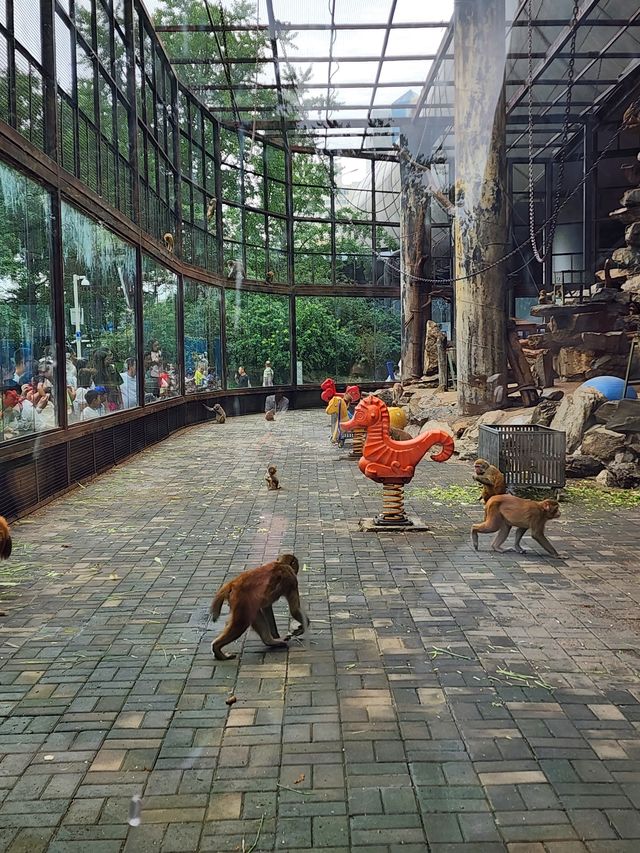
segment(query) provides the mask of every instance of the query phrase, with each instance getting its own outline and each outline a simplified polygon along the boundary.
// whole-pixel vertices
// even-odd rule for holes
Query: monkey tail
[[[210,609],[210,613],[211,617],[214,622],[219,618],[223,604],[228,598],[228,590],[226,584],[217,593],[212,602]]]
[[[203,408],[207,409],[210,412],[215,412],[215,410],[214,408],[209,406],[204,403],[201,404],[205,407]]]
[[[12,550],[12,540],[9,527],[4,517],[0,516],[0,559],[7,559],[10,557]]]

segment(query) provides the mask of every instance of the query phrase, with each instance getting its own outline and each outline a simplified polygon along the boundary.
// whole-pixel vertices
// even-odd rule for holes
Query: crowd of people
[[[96,419],[117,411],[138,406],[138,363],[134,356],[117,363],[110,348],[102,346],[91,351],[87,358],[77,357],[72,346],[66,350],[65,391],[68,419],[70,424]],[[2,405],[0,413],[0,440],[50,429],[57,425],[56,408],[55,348],[46,345],[37,359],[28,348],[18,348],[13,355],[13,366],[1,378]],[[175,365],[165,359],[159,341],[153,338],[145,349],[143,379],[144,403],[176,395],[179,386]],[[185,374],[185,392],[214,391],[222,387],[215,365],[210,363],[206,352],[192,355],[193,370]],[[243,365],[239,366],[234,377],[237,388],[251,388],[251,381]],[[274,371],[268,358],[262,373],[262,387],[274,386]],[[282,411],[282,401],[270,396],[267,410]]]
[[[85,358],[76,357],[73,348],[67,348],[65,370],[65,394],[69,424],[98,418],[113,412],[138,406],[138,365],[136,357],[129,357],[117,364],[111,350],[106,347],[97,347]],[[45,431],[57,426],[56,407],[57,400],[54,347],[45,346],[40,357],[36,357],[26,348],[18,348],[13,355],[13,368],[3,373],[1,385],[2,403],[0,414],[0,437],[5,440],[29,433]],[[146,404],[178,393],[178,381],[175,365],[165,360],[158,341],[154,339],[149,344],[144,357],[144,396]]]

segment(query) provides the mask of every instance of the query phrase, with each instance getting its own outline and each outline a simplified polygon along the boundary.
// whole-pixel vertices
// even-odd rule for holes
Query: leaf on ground
[[[158,557],[154,557],[154,562],[156,562],[162,566],[163,565],[162,560]]]
[[[305,775],[306,774],[302,773],[294,780],[294,784],[299,784],[305,781]]]
[[[108,577],[108,580],[115,581],[119,580],[120,578],[117,574],[116,572],[112,572]]]

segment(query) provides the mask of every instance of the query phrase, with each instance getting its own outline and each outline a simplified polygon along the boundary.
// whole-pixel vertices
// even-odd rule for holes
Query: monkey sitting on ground
[[[221,405],[217,403],[212,407],[208,406],[203,403],[203,406],[209,411],[215,414],[215,420],[217,424],[224,424],[226,421],[226,413]]]
[[[392,387],[392,405],[396,407],[400,405],[400,400],[404,392],[403,386],[400,382],[396,382]]]
[[[268,421],[274,421],[275,419],[275,413],[273,409],[269,410],[265,413],[265,420]]]
[[[12,550],[12,540],[9,527],[4,517],[0,516],[0,560],[7,559],[10,557]]]
[[[268,490],[280,490],[279,478],[277,476],[277,468],[274,466],[269,466],[265,475],[265,481],[266,481]]]
[[[529,528],[533,538],[550,554],[555,557],[559,556],[555,548],[544,535],[544,528],[547,521],[560,517],[560,510],[558,502],[554,500],[535,501],[504,494],[491,497],[485,505],[485,519],[483,523],[473,525],[471,532],[473,548],[478,551],[478,534],[498,532],[490,548],[499,553],[513,526],[517,528],[514,545],[515,550],[520,554],[525,553],[520,544],[523,535]]]
[[[505,478],[498,468],[489,464],[485,459],[477,459],[474,464],[474,470],[473,479],[483,485],[481,497],[482,501],[485,502],[495,495],[501,495],[507,492]]]
[[[231,611],[230,618],[221,634],[213,640],[211,647],[213,655],[219,660],[228,660],[237,656],[223,653],[222,648],[240,637],[249,627],[253,628],[267,646],[286,648],[289,637],[272,637],[269,626],[269,618],[273,624],[273,603],[283,596],[287,599],[291,616],[301,624],[292,634],[296,636],[304,633],[309,624],[309,620],[300,603],[297,574],[299,570],[299,561],[293,554],[283,554],[275,560],[255,569],[246,571],[222,586],[213,600],[210,611],[213,621],[219,617],[223,602],[227,601]]]

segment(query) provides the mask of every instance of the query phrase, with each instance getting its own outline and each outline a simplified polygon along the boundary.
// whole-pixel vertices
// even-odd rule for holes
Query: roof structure
[[[236,2],[204,0],[206,15],[199,23],[175,21],[156,26],[178,72],[189,70],[188,85],[221,119],[243,124],[266,133],[291,133],[297,142],[306,137],[313,146],[331,149],[384,152],[392,148],[403,124],[430,125],[435,146],[450,147],[454,105],[453,56],[453,0],[417,3],[413,0],[260,0],[246,5],[250,16],[238,19]],[[636,0],[581,0],[577,5],[575,72],[570,119],[572,129],[577,132],[588,117],[594,115],[620,86],[627,88],[640,83],[640,8]],[[532,92],[536,156],[552,153],[561,133],[566,95],[574,0],[532,0]],[[508,150],[512,156],[526,156],[529,78],[527,0],[506,0],[507,66],[505,70],[508,119]],[[224,69],[226,83],[206,79],[214,67]],[[209,34],[210,50],[203,56],[201,34]],[[200,37],[199,50],[191,49],[193,37]]]

